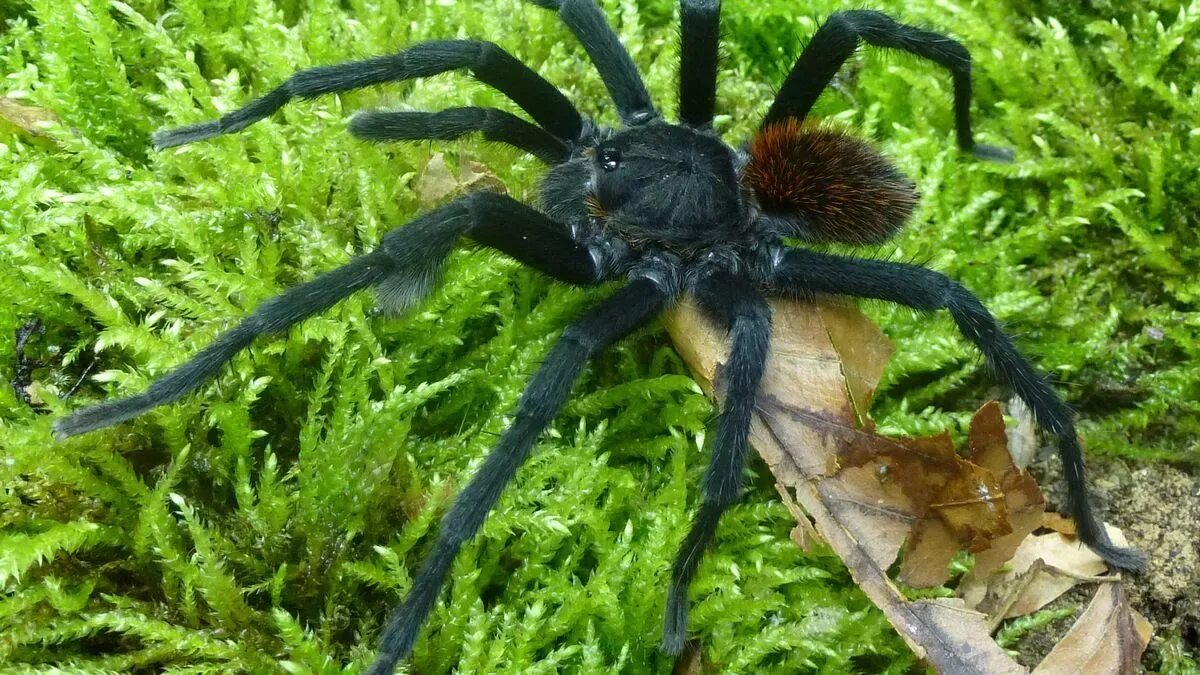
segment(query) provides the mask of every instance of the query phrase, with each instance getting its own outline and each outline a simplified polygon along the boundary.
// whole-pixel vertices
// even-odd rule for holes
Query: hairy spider
[[[543,430],[559,412],[587,359],[653,318],[686,293],[730,335],[732,350],[722,376],[726,397],[717,426],[702,504],[675,560],[661,647],[678,654],[686,638],[687,589],[723,512],[739,499],[751,417],[769,346],[772,319],[765,295],[807,298],[824,294],[880,299],[927,311],[947,309],[963,335],[980,350],[997,376],[1029,405],[1038,424],[1056,436],[1065,471],[1069,507],[1081,539],[1114,567],[1132,571],[1144,565],[1141,553],[1113,545],[1090,508],[1082,455],[1069,409],[1022,355],[981,302],[959,283],[922,266],[824,253],[788,245],[785,240],[868,244],[886,241],[902,227],[918,201],[914,185],[877,151],[861,140],[805,121],[811,107],[860,42],[909,52],[941,65],[952,73],[957,144],[980,158],[1008,161],[1011,152],[975,143],[970,126],[971,58],[961,43],[869,11],[836,12],[818,29],[785,80],[757,132],[741,147],[728,144],[712,130],[718,65],[719,0],[683,0],[678,125],[664,120],[651,101],[633,62],[593,0],[533,0],[558,12],[595,64],[622,120],[619,129],[599,126],[579,113],[561,92],[493,43],[470,40],[430,41],[389,56],[299,71],[271,93],[217,120],[161,132],[153,138],[158,149],[240,130],[276,112],[294,97],[304,98],[464,69],[513,100],[533,122],[496,109],[465,107],[435,113],[370,111],[356,115],[349,124],[352,135],[374,141],[453,139],[475,132],[530,153],[552,165],[541,186],[541,212],[504,195],[484,192],[463,196],[386,234],[376,249],[262,304],[253,314],[139,395],[87,407],[56,423],[59,436],[71,436],[115,424],[182,397],[215,376],[223,365],[263,333],[277,333],[362,289],[376,287],[381,305],[394,312],[409,308],[427,295],[460,236],[498,250],[558,280],[586,286],[624,278],[623,286],[567,327],[523,392],[512,424],[445,516],[435,543],[403,603],[393,612],[381,638],[373,673],[389,672],[409,654],[461,545],[475,534]]]

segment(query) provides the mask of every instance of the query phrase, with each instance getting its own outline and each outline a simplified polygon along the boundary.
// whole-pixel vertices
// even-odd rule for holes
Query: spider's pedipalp
[[[581,43],[598,71],[615,104],[622,121],[627,125],[638,125],[657,119],[659,115],[651,100],[640,75],[628,52],[621,43],[594,0],[533,0],[537,5],[557,11],[561,19]]]
[[[755,193],[763,212],[783,234],[816,243],[874,244],[887,240],[902,228],[916,207],[918,198],[914,184],[874,147],[841,131],[790,118],[761,128],[752,138],[748,150],[749,158],[742,170],[742,182]]]
[[[719,61],[720,15],[721,0],[681,0],[681,38],[679,82],[679,120],[691,126],[701,128],[711,125],[715,109],[716,95],[716,83]]]
[[[1146,563],[1145,556],[1137,550],[1115,546],[1091,507],[1084,472],[1084,460],[1071,411],[1046,380],[1023,356],[997,321],[976,296],[960,284],[937,272],[917,265],[877,260],[869,260],[791,248],[785,255],[770,278],[764,280],[775,293],[786,296],[808,298],[815,294],[830,294],[883,300],[925,311],[945,310],[949,312],[962,335],[975,345],[1001,383],[1010,388],[1028,405],[1040,427],[1055,435],[1066,478],[1068,508],[1077,526],[1079,540],[1098,554],[1112,567],[1128,571],[1141,571]]]
[[[463,197],[386,234],[378,249],[264,302],[248,318],[220,336],[191,359],[154,382],[141,394],[82,408],[55,423],[55,432],[61,439],[124,422],[159,406],[174,402],[218,375],[222,367],[260,335],[278,333],[301,321],[326,310],[357,291],[378,286],[380,304],[393,313],[406,310],[427,295],[436,282],[447,256],[462,235],[505,253],[553,277],[570,283],[587,284],[600,280],[596,261],[587,247],[570,236],[565,227],[506,195],[481,192]]]
[[[662,311],[672,301],[669,291],[651,279],[641,278],[635,280],[590,310],[566,330],[531,379],[520,399],[513,423],[504,433],[477,473],[457,497],[442,521],[433,549],[421,567],[404,602],[393,613],[381,638],[377,659],[368,671],[369,675],[386,675],[391,673],[397,661],[410,654],[420,628],[433,605],[461,545],[475,535],[502,493],[528,455],[541,431],[556,417],[588,360]]]
[[[482,132],[485,139],[513,146],[531,154],[548,164],[557,164],[569,158],[570,151],[567,145],[540,127],[499,109],[474,107],[446,109],[435,113],[419,112],[366,111],[356,114],[351,120],[349,128],[352,135],[365,140],[376,141],[435,140],[455,140],[471,133]]]
[[[241,130],[273,114],[294,98],[309,98],[381,84],[431,76],[450,71],[466,69],[478,80],[493,87],[513,100],[541,126],[557,138],[566,141],[578,140],[584,128],[582,116],[559,90],[494,43],[472,40],[440,40],[421,43],[399,53],[333,65],[316,67],[296,72],[285,83],[246,106],[212,121],[157,132],[153,137],[154,147],[161,149],[193,142]]]
[[[982,158],[1000,161],[1010,161],[1014,154],[1009,150],[976,144],[972,135],[970,113],[971,91],[971,55],[962,44],[948,37],[897,22],[882,12],[866,10],[851,10],[833,13],[814,35],[786,78],[761,125],[768,126],[788,118],[803,119],[808,115],[820,94],[830,83],[839,69],[855,53],[860,40],[875,46],[905,51],[933,61],[949,70],[953,78],[956,137],[959,147]]]

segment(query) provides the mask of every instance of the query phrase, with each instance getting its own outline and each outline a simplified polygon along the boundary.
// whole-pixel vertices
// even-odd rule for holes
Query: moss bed
[[[481,141],[370,146],[345,133],[349,112],[370,106],[433,110],[465,104],[512,106],[461,74],[299,103],[238,135],[157,154],[148,149],[150,132],[227,112],[308,66],[385,53],[426,38],[481,37],[498,42],[561,87],[583,111],[614,121],[599,78],[555,15],[518,0],[311,0],[0,0],[0,372],[15,385],[0,388],[0,667],[17,672],[357,672],[369,662],[385,611],[400,599],[448,501],[503,428],[525,381],[561,327],[598,294],[559,286],[486,251],[457,252],[441,289],[407,318],[379,317],[366,294],[249,351],[202,393],[116,428],[60,443],[51,438],[52,417],[105,396],[132,393],[190,355],[258,303],[373,244],[421,210],[416,182],[434,150],[484,163],[519,198],[532,200],[542,168],[535,160]],[[954,150],[948,75],[910,56],[864,49],[818,104],[817,114],[879,143],[918,184],[924,201],[906,233],[868,255],[926,262],[977,291],[1068,395],[1098,466],[1173,467],[1189,477],[1200,453],[1200,222],[1200,1],[880,0],[872,5],[962,39],[976,56],[976,129],[982,141],[1016,148],[1018,160],[1009,166],[976,162]],[[652,673],[671,668],[656,648],[671,559],[698,497],[711,407],[656,324],[599,358],[477,539],[466,547],[416,649],[411,672]],[[791,520],[759,463],[744,503],[729,514],[693,588],[692,623],[710,670],[728,672],[905,673],[922,668],[832,555],[803,555],[788,538]],[[960,428],[979,402],[1000,394],[949,320],[867,305],[899,347],[874,411],[885,432],[913,434]],[[730,141],[745,139],[820,18],[846,5],[826,0],[726,0],[718,126]],[[604,6],[668,115],[674,111],[678,11],[672,1],[604,0]],[[1151,671],[1194,672],[1197,624],[1176,622],[1161,633],[1144,661]],[[27,119],[52,116],[59,121],[41,129]]]

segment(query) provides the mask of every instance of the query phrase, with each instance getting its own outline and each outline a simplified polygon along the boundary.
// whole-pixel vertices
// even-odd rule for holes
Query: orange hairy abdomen
[[[885,241],[897,232],[911,215],[918,201],[915,185],[874,147],[841,131],[789,119],[763,128],[752,137],[749,147],[749,160],[742,173],[743,182],[754,191],[764,212],[790,224],[792,229],[788,234],[811,241],[868,244]]]

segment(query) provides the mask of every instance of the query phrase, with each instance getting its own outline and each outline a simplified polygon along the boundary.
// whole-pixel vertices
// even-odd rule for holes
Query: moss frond
[[[367,247],[417,214],[416,178],[433,150],[459,148],[497,174],[515,196],[531,201],[542,167],[509,149],[476,142],[372,146],[351,139],[343,120],[362,108],[440,109],[452,105],[513,106],[497,94],[460,75],[296,103],[243,133],[159,154],[148,152],[151,131],[213,117],[261,94],[299,68],[385,53],[423,39],[475,36],[497,41],[560,86],[581,109],[614,121],[601,81],[554,15],[520,0],[487,3],[355,0],[0,0],[0,96],[51,112],[60,122],[36,133],[0,121],[0,369],[15,363],[15,330],[36,317],[47,329],[26,350],[39,365],[24,389],[45,405],[34,411],[12,387],[0,388],[0,663],[32,672],[354,672],[369,662],[380,625],[404,592],[450,499],[490,448],[552,338],[597,295],[556,286],[511,262],[479,250],[455,253],[442,288],[402,321],[374,315],[371,298],[355,298],[283,336],[255,345],[202,393],[111,430],[55,444],[48,415],[137,390],[195,352],[260,302]],[[873,255],[928,261],[978,292],[1061,384],[1081,415],[1090,451],[1193,462],[1200,450],[1198,267],[1200,4],[1179,0],[1071,5],[1033,0],[967,4],[885,0],[878,7],[960,37],[976,54],[976,123],[983,141],[1016,147],[1018,162],[1004,166],[976,163],[953,150],[949,78],[929,63],[864,48],[816,111],[878,143],[916,180],[924,200],[907,233]],[[710,406],[655,326],[598,359],[478,539],[467,546],[417,648],[413,668],[421,672],[661,672],[670,666],[656,650],[670,563],[698,495]],[[915,659],[831,555],[802,555],[788,539],[791,521],[761,466],[744,503],[729,514],[694,587],[693,627],[711,662],[736,672],[908,672]],[[876,411],[885,430],[924,434],[962,421],[991,390],[984,369],[947,321],[871,306],[899,347]],[[727,0],[718,128],[732,140],[746,137],[819,20],[842,3]],[[674,1],[603,0],[663,110],[672,113],[677,52]]]

